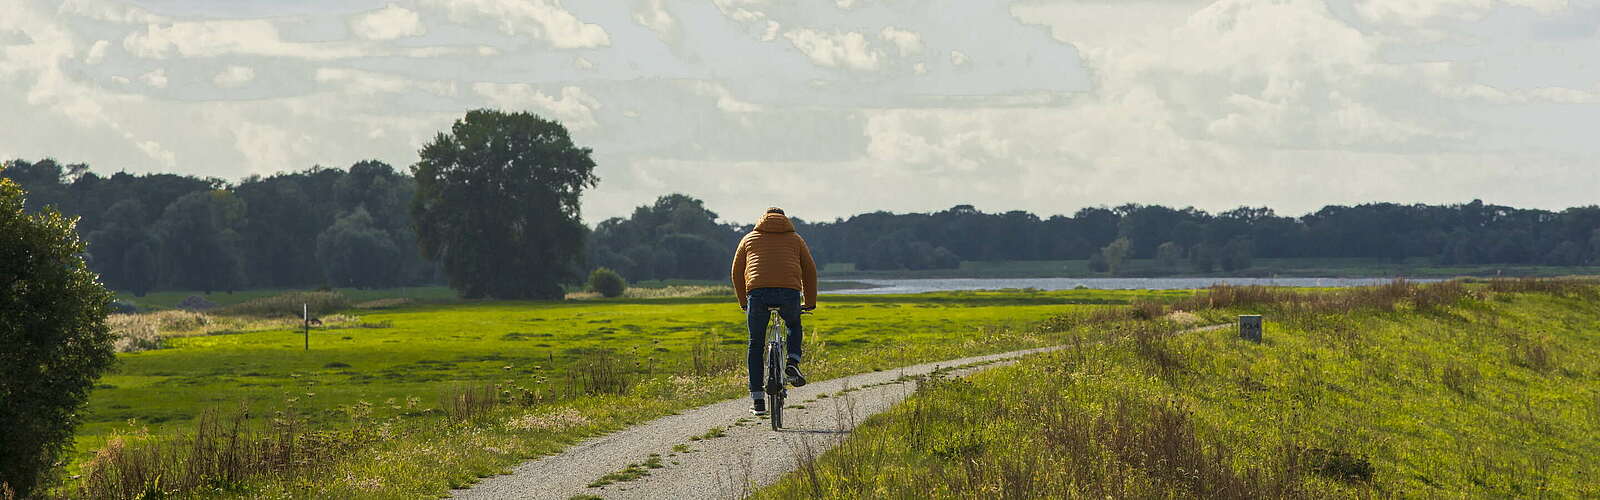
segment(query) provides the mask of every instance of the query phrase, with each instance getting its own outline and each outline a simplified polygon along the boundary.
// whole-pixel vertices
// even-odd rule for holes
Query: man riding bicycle
[[[746,314],[750,337],[747,356],[749,375],[749,386],[753,402],[752,413],[763,416],[767,412],[762,370],[766,325],[770,318],[770,308],[775,308],[788,329],[786,344],[788,355],[785,371],[790,384],[799,387],[807,383],[797,367],[801,360],[802,336],[801,311],[815,309],[817,297],[817,271],[808,247],[782,209],[774,207],[768,209],[753,231],[742,238],[736,250],[732,265],[731,276],[734,292]]]

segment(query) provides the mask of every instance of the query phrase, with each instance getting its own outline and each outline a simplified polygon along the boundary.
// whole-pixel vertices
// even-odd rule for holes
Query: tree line
[[[1396,261],[1420,257],[1436,265],[1530,264],[1560,266],[1600,265],[1600,207],[1590,206],[1553,211],[1492,205],[1476,200],[1468,203],[1445,205],[1378,203],[1349,206],[1332,206],[1298,217],[1280,216],[1270,209],[1243,207],[1214,214],[1198,209],[1135,204],[1084,208],[1072,214],[1043,218],[1023,210],[988,214],[966,204],[931,213],[872,212],[826,222],[794,221],[819,262],[854,263],[858,270],[904,270],[954,268],[962,261],[1055,260],[1088,259],[1092,270],[1112,273],[1126,259],[1152,259],[1172,270],[1187,268],[1195,272],[1234,271],[1249,268],[1254,258],[1375,258]],[[685,195],[668,195],[626,217],[601,222],[594,233],[593,261],[622,271],[632,279],[673,278],[716,278],[724,274],[733,243],[751,226],[723,223],[699,201]],[[707,257],[679,257],[680,250]]]
[[[965,261],[1088,259],[1095,271],[1115,272],[1126,259],[1154,259],[1164,267],[1202,272],[1248,269],[1253,258],[1426,258],[1435,265],[1530,264],[1563,266],[1600,265],[1600,207],[1590,206],[1554,211],[1492,205],[1477,201],[1447,205],[1377,203],[1326,208],[1298,217],[1277,215],[1272,209],[1246,207],[1220,212],[1137,204],[1079,209],[1075,214],[1044,217],[1022,211],[987,213],[966,204],[931,213],[874,212],[822,222],[794,219],[819,262],[855,264],[857,270],[950,269]],[[364,161],[345,169],[315,167],[302,171],[246,178],[238,183],[169,174],[99,176],[82,164],[64,165],[49,159],[35,162],[11,160],[0,173],[27,188],[29,210],[52,204],[66,214],[83,216],[77,230],[89,243],[90,264],[112,288],[141,292],[156,289],[232,290],[249,287],[382,286],[439,283],[447,278],[440,265],[423,257],[410,207],[417,189],[417,178],[381,162]],[[635,209],[629,216],[605,219],[590,229],[577,224],[549,222],[541,234],[580,256],[549,271],[563,282],[576,282],[588,268],[609,267],[631,280],[724,278],[734,245],[752,226],[730,222],[690,195],[670,194]],[[492,228],[524,225],[485,205],[477,216]],[[566,220],[576,220],[576,198],[546,201],[549,211],[571,211]],[[490,261],[518,258],[507,248]],[[494,246],[492,239],[469,243]],[[472,268],[473,261],[450,264]]]
[[[436,282],[440,271],[417,252],[417,238],[407,210],[417,186],[413,178],[380,161],[360,161],[347,169],[315,168],[265,177],[251,176],[233,185],[219,179],[167,174],[132,175],[121,171],[104,177],[83,164],[64,164],[48,159],[33,162],[18,159],[6,162],[0,176],[17,182],[28,192],[25,209],[33,213],[48,205],[79,220],[76,230],[88,244],[88,263],[108,287],[140,294],[157,289],[228,291],[247,288],[281,288],[318,286],[381,287]]]

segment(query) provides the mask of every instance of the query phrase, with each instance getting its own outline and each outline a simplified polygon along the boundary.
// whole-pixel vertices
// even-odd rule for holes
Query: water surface
[[[1030,278],[1008,279],[852,279],[852,281],[873,285],[873,288],[856,289],[825,292],[835,294],[905,294],[944,291],[1012,289],[1066,290],[1080,288],[1114,290],[1164,290],[1205,288],[1215,284],[1280,286],[1291,287],[1342,287],[1365,286],[1388,283],[1393,280],[1388,278],[1220,278]],[[1413,281],[1425,282],[1438,280],[1422,279]]]

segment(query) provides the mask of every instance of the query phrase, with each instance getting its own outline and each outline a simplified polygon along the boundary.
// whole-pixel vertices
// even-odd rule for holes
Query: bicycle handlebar
[[[801,308],[800,314],[805,315],[809,315],[814,314],[815,306],[811,308]],[[768,306],[769,312],[776,312],[782,308],[774,306]]]

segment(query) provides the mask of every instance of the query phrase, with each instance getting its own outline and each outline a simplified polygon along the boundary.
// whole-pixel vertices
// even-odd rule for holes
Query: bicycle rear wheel
[[[784,388],[782,362],[782,353],[779,346],[775,344],[769,344],[767,351],[767,401],[770,414],[771,425],[773,430],[779,430],[782,426],[782,415],[784,403]]]

